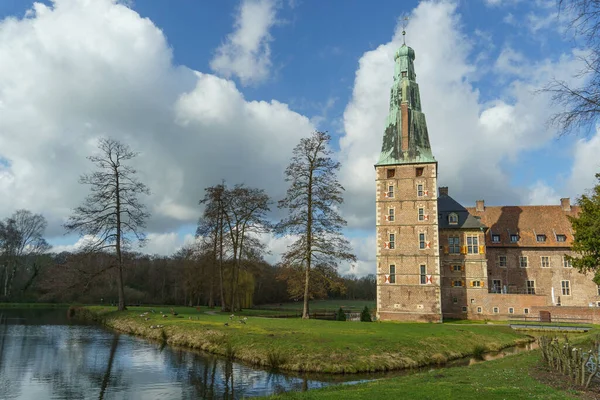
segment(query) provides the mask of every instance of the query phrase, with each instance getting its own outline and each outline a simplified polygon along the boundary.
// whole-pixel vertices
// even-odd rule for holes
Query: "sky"
[[[558,204],[561,197],[574,199],[595,183],[594,173],[599,172],[600,134],[593,129],[562,137],[546,120],[558,110],[539,89],[553,77],[577,84],[585,47],[572,39],[566,27],[567,15],[558,15],[555,0],[501,0],[377,1],[347,0],[343,2],[307,0],[230,0],[217,2],[138,0],[1,0],[0,5],[0,218],[5,218],[21,207],[44,215],[48,221],[46,236],[56,251],[75,250],[82,242],[78,236],[64,233],[63,223],[89,191],[77,182],[80,175],[93,169],[86,157],[95,153],[98,137],[119,138],[141,154],[134,161],[140,179],[150,187],[151,195],[144,200],[153,216],[148,220],[148,242],[142,252],[169,255],[193,239],[204,188],[224,180],[265,189],[275,202],[285,194],[284,172],[295,144],[316,129],[330,132],[334,157],[342,163],[338,176],[346,191],[341,213],[348,222],[346,232],[359,262],[341,266],[340,272],[361,275],[375,272],[375,162],[380,151],[394,69],[393,53],[402,43],[402,22],[407,16],[406,41],[416,52],[415,66],[434,156],[439,161],[438,185],[449,187],[450,195],[467,207],[480,198],[490,205]],[[266,260],[276,263],[291,239],[263,235],[271,251]],[[274,207],[271,217],[275,222],[283,214]]]

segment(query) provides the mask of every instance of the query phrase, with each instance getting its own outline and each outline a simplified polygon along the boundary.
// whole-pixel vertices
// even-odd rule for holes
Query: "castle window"
[[[526,256],[521,256],[519,257],[520,263],[520,267],[523,268],[527,268],[528,266],[528,257]]]
[[[419,167],[415,169],[415,173],[416,177],[418,177],[422,176],[424,171],[424,167]]]
[[[387,169],[387,178],[391,178],[395,177],[395,169]]]
[[[389,268],[389,283],[395,283],[395,275],[396,269],[395,265],[390,265]]]
[[[395,212],[394,208],[390,208],[388,211],[388,216],[387,220],[390,222],[393,222],[394,220]]]
[[[474,287],[482,287],[483,285],[483,283],[482,282],[478,280],[475,280],[471,282],[471,286]]]
[[[424,212],[424,208],[419,208],[418,211],[418,220],[420,221],[424,221],[425,217]]]
[[[536,235],[536,238],[537,242],[545,242],[546,240],[546,235],[542,234],[538,235]]]
[[[420,284],[422,284],[422,285],[427,283],[426,272],[426,265],[420,265]]]
[[[460,265],[453,265],[452,268],[453,272],[461,272],[462,270],[462,266]]]
[[[470,235],[468,236],[467,237],[467,253],[470,254],[477,254],[479,253],[478,240],[478,236],[476,235]]]
[[[502,289],[501,280],[497,279],[494,279],[492,282],[492,293],[502,293]]]
[[[453,297],[453,303],[456,304],[458,303],[458,298],[457,297]]]
[[[462,312],[466,313],[468,309],[467,306],[463,306],[462,308]]]
[[[535,295],[535,281],[531,280],[528,280],[526,284],[526,286],[527,294],[534,295]]]
[[[499,308],[498,307],[494,307],[493,310],[494,313],[499,313]]]
[[[498,266],[503,268],[507,267],[507,257],[505,256],[498,256]]]
[[[477,313],[482,313],[482,307],[478,306],[480,307],[477,307]]]
[[[393,198],[394,196],[394,187],[393,185],[389,185],[388,188],[387,197],[389,198]]]
[[[458,215],[455,213],[450,213],[448,219],[450,225],[457,225],[458,223]]]
[[[420,233],[419,236],[419,249],[425,249],[426,247],[425,237],[425,233]]]
[[[514,314],[514,309],[513,307],[509,307],[508,310],[509,314]]]
[[[572,262],[571,260],[566,257],[568,256],[563,256],[563,267],[566,268],[572,268]]]
[[[499,243],[500,241],[500,235],[496,234],[493,234],[492,237],[492,242],[495,243]]]
[[[417,193],[418,197],[423,197],[424,195],[424,191],[423,186],[422,184],[418,184],[417,187]]]
[[[461,280],[453,280],[452,282],[452,286],[455,287],[462,287],[463,285],[463,281]]]
[[[566,236],[563,234],[560,234],[556,235],[556,238],[557,242],[565,242],[566,240]]]
[[[511,243],[517,243],[518,241],[518,235],[516,234],[512,234],[511,233],[510,238]]]
[[[388,248],[390,249],[394,249],[395,247],[395,234],[389,234],[389,241]]]
[[[571,294],[570,281],[566,280],[562,280],[561,283],[562,295],[566,296],[570,296]]]
[[[528,308],[524,308],[523,312],[525,313],[523,314],[529,314],[529,309]]]
[[[542,256],[541,259],[541,267],[544,268],[549,268],[550,266],[549,257],[547,256]]]
[[[449,244],[449,253],[452,254],[459,254],[460,252],[460,246],[459,237],[450,237],[448,238]]]

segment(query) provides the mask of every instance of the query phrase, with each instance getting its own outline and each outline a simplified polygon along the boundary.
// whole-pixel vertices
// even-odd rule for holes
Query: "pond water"
[[[132,336],[114,332],[95,325],[85,325],[67,320],[66,309],[42,310],[38,309],[20,310],[0,310],[0,314],[4,316],[4,323],[0,325],[0,399],[193,399],[240,399],[290,391],[305,390],[343,383],[354,383],[380,378],[404,375],[417,370],[374,374],[350,375],[329,375],[277,373],[238,363],[204,353],[164,346]],[[490,359],[529,349],[516,347],[485,357]],[[445,367],[465,365],[475,362],[472,358],[450,362]]]

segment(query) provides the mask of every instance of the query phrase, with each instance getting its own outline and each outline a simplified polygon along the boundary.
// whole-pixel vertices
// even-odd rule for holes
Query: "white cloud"
[[[556,192],[554,188],[548,185],[542,181],[538,181],[529,187],[529,191],[527,205],[560,205],[560,196]]]
[[[269,31],[276,22],[276,10],[279,2],[275,0],[242,0],[234,25],[234,31],[228,35],[227,39],[216,51],[215,55],[210,64],[213,71],[227,78],[235,76],[239,78],[240,82],[244,85],[260,83],[268,78],[271,65],[271,53],[269,43],[273,40]]]
[[[600,173],[600,162],[598,156],[600,153],[600,129],[597,128],[596,134],[592,137],[588,139],[581,139],[577,141],[574,147],[573,157],[574,161],[571,171],[567,186],[568,192],[574,198],[579,196],[594,187],[597,183],[595,176],[596,173]]]
[[[438,185],[450,187],[450,194],[463,204],[468,205],[481,198],[490,204],[522,204],[528,202],[528,191],[512,186],[510,176],[503,163],[516,160],[523,151],[539,148],[554,137],[555,131],[545,128],[545,122],[552,111],[547,96],[534,94],[535,89],[552,76],[568,78],[579,67],[573,55],[564,55],[555,61],[545,60],[534,62],[515,52],[503,51],[495,64],[511,74],[502,75],[503,84],[495,97],[485,102],[481,100],[478,89],[471,84],[471,78],[477,74],[476,65],[469,61],[473,49],[471,43],[465,36],[455,2],[447,1],[421,2],[413,12],[407,30],[421,32],[408,40],[416,53],[415,67],[433,152],[439,163]],[[393,76],[393,53],[403,43],[398,27],[391,41],[365,53],[360,59],[351,100],[344,113],[345,136],[340,140],[342,168],[340,178],[347,190],[345,213],[351,227],[369,228],[374,226],[374,165],[380,150]],[[427,30],[417,30],[418,26],[428,26]]]
[[[183,224],[195,224],[201,210],[197,202],[204,195],[203,189],[224,179],[231,184],[243,182],[250,186],[264,188],[276,200],[284,193],[283,172],[296,142],[314,129],[309,119],[290,110],[287,105],[276,101],[247,101],[232,81],[173,65],[171,50],[163,34],[150,20],[140,17],[136,12],[111,0],[56,0],[51,7],[36,3],[30,17],[23,19],[8,18],[0,23],[0,159],[8,161],[0,163],[0,218],[10,215],[15,209],[24,208],[43,213],[49,221],[48,237],[61,236],[64,232],[61,226],[73,208],[82,202],[89,189],[78,183],[78,176],[94,167],[85,157],[96,152],[95,143],[99,136],[110,136],[122,140],[141,153],[134,163],[140,179],[150,187],[152,195],[145,200],[152,214],[147,230],[158,235],[175,230]],[[156,249],[179,246],[170,238],[156,236]]]

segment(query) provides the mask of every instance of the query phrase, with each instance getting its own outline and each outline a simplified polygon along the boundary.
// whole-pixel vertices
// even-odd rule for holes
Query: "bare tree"
[[[257,239],[256,234],[268,232],[270,228],[270,224],[266,217],[271,202],[269,196],[261,189],[247,187],[243,185],[237,185],[231,190],[225,191],[225,202],[224,215],[228,233],[229,233],[233,256],[233,266],[230,279],[230,300],[228,308],[232,311],[238,309],[236,293],[238,287],[241,267],[243,259],[254,258],[259,254],[265,251],[264,245]]]
[[[114,251],[116,259],[116,265],[110,265],[107,270],[116,266],[119,302],[118,310],[126,310],[123,279],[124,258],[122,253],[130,244],[134,238],[142,245],[146,237],[142,231],[149,216],[145,206],[138,199],[138,195],[150,193],[148,187],[136,179],[136,170],[123,163],[131,160],[138,155],[126,145],[116,140],[110,139],[99,139],[98,148],[101,154],[88,157],[95,165],[98,170],[81,176],[80,183],[90,185],[90,193],[86,198],[83,204],[75,209],[65,226],[68,232],[75,231],[90,238],[85,247],[85,251]]]
[[[600,0],[557,0],[559,9],[559,16],[567,19],[568,32],[572,35],[574,40],[580,42],[587,47],[587,52],[578,57],[584,67],[572,78],[576,78],[581,84],[575,85],[564,80],[554,78],[539,91],[550,94],[554,104],[560,106],[562,110],[552,115],[549,120],[550,124],[557,126],[564,135],[580,128],[589,129],[594,127],[600,113]]]
[[[3,283],[3,294],[5,298],[9,297],[12,291],[13,281],[18,268],[27,269],[30,275],[27,281],[25,289],[32,283],[39,273],[40,263],[36,262],[36,258],[49,250],[50,246],[43,237],[47,224],[46,219],[40,214],[34,214],[27,210],[22,209],[15,212],[11,217],[0,223],[0,253],[4,262]]]
[[[300,143],[294,148],[292,160],[286,170],[286,182],[290,182],[286,197],[279,202],[279,208],[287,208],[290,214],[275,227],[277,233],[298,236],[297,240],[289,246],[287,251],[283,256],[283,265],[302,267],[304,271],[304,296],[303,318],[309,318],[310,279],[311,269],[315,263],[325,266],[337,266],[338,260],[355,261],[356,257],[352,254],[350,244],[343,236],[341,230],[346,224],[336,207],[343,203],[342,193],[344,189],[337,180],[336,173],[340,166],[339,162],[334,161],[330,156],[332,152],[328,147],[330,136],[323,132],[314,132],[310,137],[301,139]]]

